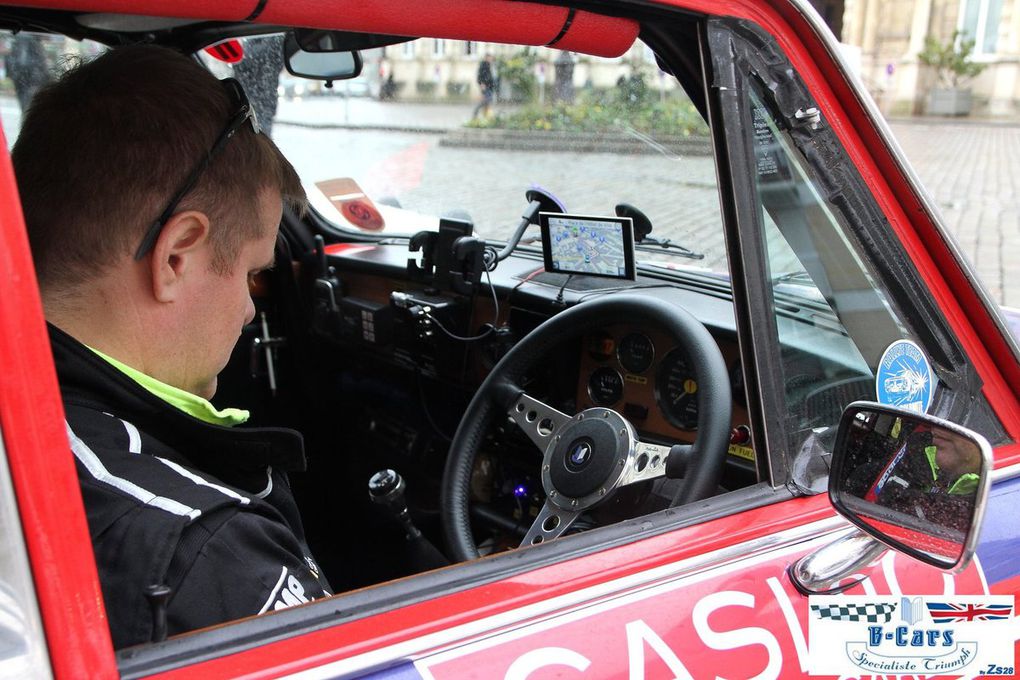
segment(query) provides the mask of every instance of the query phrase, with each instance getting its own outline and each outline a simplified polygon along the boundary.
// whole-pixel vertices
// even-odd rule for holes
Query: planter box
[[[926,111],[928,115],[939,116],[968,116],[972,107],[972,94],[970,89],[954,88],[937,88],[930,91]]]

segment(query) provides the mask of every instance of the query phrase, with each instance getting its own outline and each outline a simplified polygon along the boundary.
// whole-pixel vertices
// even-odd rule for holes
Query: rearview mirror
[[[869,402],[854,402],[844,411],[837,435],[829,481],[829,496],[837,511],[866,532],[888,545],[931,565],[947,570],[962,570],[972,556],[988,491],[992,449],[983,436],[939,418]]]
[[[360,75],[362,68],[362,60],[358,52],[351,50],[340,50],[330,51],[326,49],[311,51],[302,48],[292,33],[287,35],[284,45],[285,66],[287,71],[294,76],[312,79],[329,81],[350,79]],[[323,38],[323,42],[316,46],[322,48],[330,47],[332,43]],[[328,37],[329,33],[323,33]]]

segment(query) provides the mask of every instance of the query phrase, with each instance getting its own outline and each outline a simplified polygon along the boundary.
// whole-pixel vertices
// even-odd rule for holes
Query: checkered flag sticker
[[[876,604],[868,604],[860,605],[811,605],[810,607],[820,619],[828,619],[842,621],[878,623],[888,623],[891,619],[897,605],[888,603]]]

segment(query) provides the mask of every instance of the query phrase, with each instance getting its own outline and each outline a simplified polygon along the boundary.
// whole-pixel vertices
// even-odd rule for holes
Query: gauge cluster
[[[577,397],[580,407],[605,406],[620,412],[631,421],[636,428],[647,434],[657,435],[668,441],[693,441],[696,436],[698,413],[698,381],[688,356],[673,340],[655,329],[623,326],[615,326],[591,333],[585,338]],[[716,338],[729,369],[734,397],[734,427],[746,426],[747,418],[744,402],[743,374],[735,341]]]

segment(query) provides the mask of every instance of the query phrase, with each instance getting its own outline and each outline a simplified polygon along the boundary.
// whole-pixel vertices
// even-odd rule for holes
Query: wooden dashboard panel
[[[579,410],[599,405],[608,406],[626,415],[640,433],[657,437],[666,441],[693,442],[697,433],[692,429],[683,429],[675,425],[665,416],[657,398],[657,378],[664,359],[676,346],[676,342],[665,333],[657,329],[625,325],[615,325],[604,328],[601,333],[586,335],[583,339],[579,378],[576,396]],[[620,361],[619,350],[621,341],[632,333],[644,334],[651,342],[654,349],[650,367],[638,373],[629,372]],[[595,404],[589,390],[589,381],[594,371],[607,367],[619,373],[623,384],[622,396],[614,404]],[[735,341],[717,340],[725,363],[732,376],[739,362],[739,352]],[[732,426],[748,425],[747,410],[742,404],[745,396],[734,394]],[[747,459],[749,451],[740,456]],[[643,412],[647,414],[644,418],[639,417]],[[744,388],[731,386],[735,390]]]

